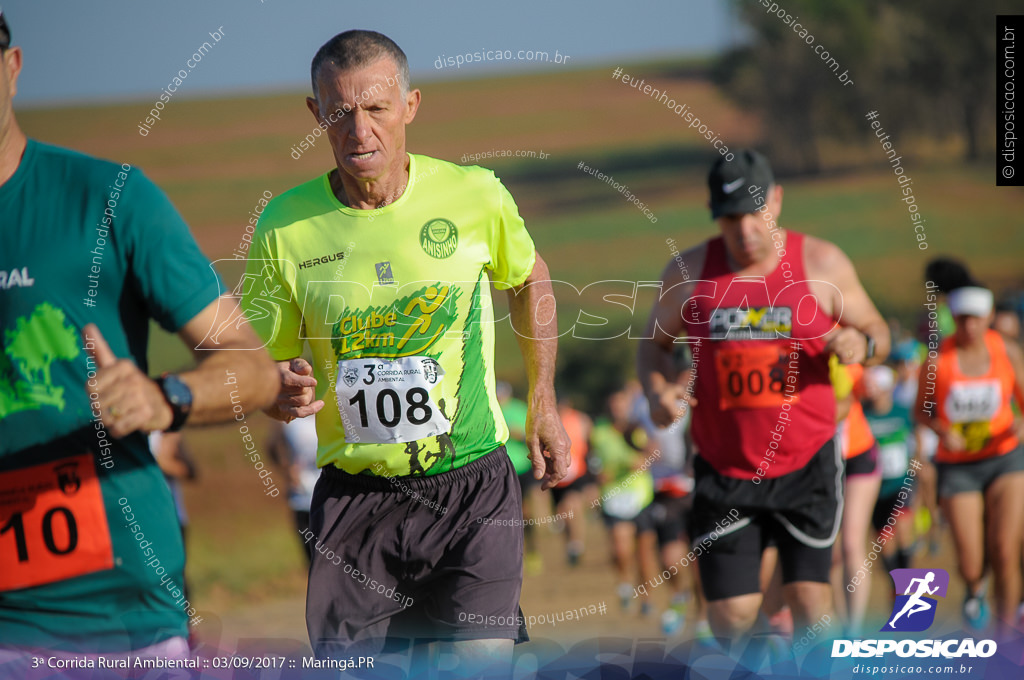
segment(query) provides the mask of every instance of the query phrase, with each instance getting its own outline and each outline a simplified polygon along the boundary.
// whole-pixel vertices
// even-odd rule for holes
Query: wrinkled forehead
[[[324,64],[319,70],[317,80],[317,96],[320,101],[334,101],[350,103],[369,101],[375,97],[393,96],[392,88],[400,88],[399,69],[392,58],[386,55],[377,59],[360,65],[342,69],[329,62]]]

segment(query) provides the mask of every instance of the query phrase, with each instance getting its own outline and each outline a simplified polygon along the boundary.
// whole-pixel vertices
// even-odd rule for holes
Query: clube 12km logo
[[[925,631],[933,625],[940,597],[945,598],[949,583],[949,575],[944,569],[898,569],[889,571],[895,587],[896,596],[891,614],[880,632],[896,632],[909,633]],[[996,653],[997,643],[988,639],[975,642],[973,638],[959,639],[883,639],[833,640],[831,657],[881,657],[892,652],[900,657],[987,658]]]

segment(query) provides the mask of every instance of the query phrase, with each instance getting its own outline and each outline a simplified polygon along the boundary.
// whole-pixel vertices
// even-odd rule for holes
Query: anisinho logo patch
[[[422,226],[420,234],[420,244],[425,253],[436,259],[445,259],[454,253],[458,245],[458,231],[454,223],[446,219],[436,218],[427,222]]]
[[[927,630],[934,622],[938,601],[936,597],[945,598],[949,583],[949,574],[943,569],[898,569],[890,571],[895,587],[896,594],[894,606],[888,621],[879,631],[919,632]]]

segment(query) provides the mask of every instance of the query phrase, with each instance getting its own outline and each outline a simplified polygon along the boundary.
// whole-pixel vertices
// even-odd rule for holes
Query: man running
[[[324,468],[313,497],[310,526],[318,541],[310,572],[306,619],[312,644],[319,657],[398,650],[412,637],[440,639],[468,673],[508,661],[514,639],[522,639],[519,611],[523,550],[521,497],[514,469],[502,446],[509,435],[494,392],[491,284],[509,292],[511,324],[518,334],[529,381],[527,440],[535,475],[548,489],[565,475],[569,446],[557,416],[553,379],[557,332],[548,269],[536,251],[512,198],[492,172],[406,153],[405,134],[420,105],[421,91],[410,90],[407,57],[393,41],[377,32],[353,30],[335,36],[316,52],[311,69],[313,93],[306,104],[333,147],[336,168],[275,198],[263,213],[248,261],[247,275],[266,286],[254,286],[242,299],[281,370],[282,394],[270,415],[281,420],[317,414],[318,464]],[[346,281],[332,280],[333,258],[344,256]],[[300,358],[304,340],[310,341],[313,365]]]
[[[735,508],[742,518],[720,534],[698,563],[712,629],[719,638],[734,638],[752,630],[762,598],[758,576],[762,552],[771,543],[778,545],[786,599],[792,610],[797,633],[829,611],[831,551],[842,511],[842,467],[833,439],[835,402],[829,378],[828,357],[835,353],[841,362],[874,364],[884,359],[889,347],[889,330],[861,285],[851,262],[835,244],[777,227],[784,191],[774,181],[767,159],[754,151],[743,151],[733,161],[719,160],[709,172],[710,206],[722,234],[683,253],[683,267],[672,261],[664,270],[661,295],[639,348],[638,369],[655,423],[666,425],[678,417],[682,399],[693,405],[692,435],[697,451],[691,537],[694,545],[708,538],[717,523]],[[673,379],[672,344],[685,335],[706,340],[695,366],[697,376],[693,399]],[[679,271],[702,272],[698,280],[685,281]]]
[[[171,494],[144,434],[231,419],[239,412],[262,408],[273,402],[278,386],[275,368],[244,319],[221,334],[219,345],[206,334],[236,313],[237,306],[218,299],[219,282],[168,198],[139,170],[27,139],[13,115],[12,102],[22,64],[22,50],[10,46],[8,28],[0,13],[0,345],[0,677],[27,677],[34,657],[81,658],[80,654],[129,653],[134,657],[182,660],[188,655],[188,618],[196,614],[183,592],[184,549]],[[200,362],[195,369],[153,381],[147,375],[147,342],[151,318],[181,338]]]

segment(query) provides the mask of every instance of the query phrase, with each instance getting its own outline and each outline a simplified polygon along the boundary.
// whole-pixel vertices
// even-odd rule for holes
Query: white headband
[[[994,299],[993,294],[990,290],[979,287],[961,287],[950,292],[948,298],[948,304],[951,312],[954,316],[963,315],[982,317],[986,317],[992,312]]]

